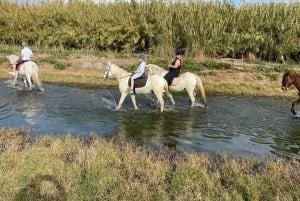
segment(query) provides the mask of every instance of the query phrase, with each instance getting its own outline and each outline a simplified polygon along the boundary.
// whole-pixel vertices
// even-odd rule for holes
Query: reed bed
[[[23,200],[113,200],[205,200],[247,200],[258,201],[263,200],[294,201],[300,199],[300,163],[296,160],[271,156],[262,161],[254,158],[238,158],[221,155],[212,156],[207,154],[196,154],[184,152],[177,152],[164,150],[157,152],[137,145],[133,142],[122,142],[117,139],[99,139],[95,133],[85,138],[76,138],[66,135],[60,138],[46,135],[35,140],[30,139],[30,130],[17,130],[0,127],[0,185],[0,200]]]
[[[252,56],[262,60],[286,62],[300,60],[300,3],[289,3],[243,4],[238,7],[230,1],[198,1],[194,0],[178,2],[157,0],[151,1],[133,1],[129,2],[121,1],[111,2],[107,1],[73,0],[66,2],[61,0],[39,1],[32,3],[17,3],[7,0],[1,0],[0,5],[1,12],[0,17],[0,41],[6,44],[15,45],[26,39],[31,45],[48,48],[49,47],[72,49],[108,50],[117,52],[130,53],[144,51],[161,55],[173,55],[175,48],[185,48],[190,57],[223,57],[242,58]]]

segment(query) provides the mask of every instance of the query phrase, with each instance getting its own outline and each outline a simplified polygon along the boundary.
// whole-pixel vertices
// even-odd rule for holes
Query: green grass
[[[55,57],[54,59],[54,56],[50,56],[50,57],[43,58],[39,58],[35,60],[38,64],[43,63],[43,62],[52,64],[55,69],[59,70],[63,70],[72,65],[70,63],[66,63],[58,61]]]

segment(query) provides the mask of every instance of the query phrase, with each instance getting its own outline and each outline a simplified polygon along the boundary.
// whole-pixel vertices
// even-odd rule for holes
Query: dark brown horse
[[[300,103],[300,75],[295,74],[290,72],[286,72],[283,76],[282,83],[282,90],[286,90],[292,85],[294,85],[298,90],[298,96],[299,96],[297,100],[292,103],[292,105],[291,112],[295,115],[296,115],[295,106]]]

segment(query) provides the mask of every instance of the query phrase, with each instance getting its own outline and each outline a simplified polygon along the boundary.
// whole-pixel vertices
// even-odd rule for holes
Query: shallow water
[[[290,112],[291,100],[278,100],[270,98],[252,98],[222,97],[208,96],[209,109],[204,109],[200,107],[190,108],[187,95],[183,94],[173,94],[176,104],[173,108],[166,98],[167,111],[161,114],[158,109],[153,107],[151,103],[153,98],[152,94],[137,96],[137,102],[140,109],[135,111],[128,96],[121,111],[114,110],[120,95],[118,90],[108,90],[104,89],[92,90],[83,90],[75,88],[50,85],[45,85],[45,92],[41,93],[36,91],[26,91],[10,87],[10,82],[1,82],[0,87],[0,126],[4,127],[25,128],[31,129],[33,137],[47,134],[58,135],[72,134],[74,136],[86,136],[91,133],[95,133],[102,137],[108,137],[117,136],[123,140],[134,139],[140,143],[156,149],[167,148],[194,152],[219,153],[241,156],[251,156],[263,158],[271,154],[289,156],[300,159],[300,119],[292,117]],[[198,106],[201,106],[198,99]]]

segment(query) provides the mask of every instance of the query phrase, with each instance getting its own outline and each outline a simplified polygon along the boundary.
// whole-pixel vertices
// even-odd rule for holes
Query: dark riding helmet
[[[185,51],[183,49],[180,49],[176,50],[176,55],[184,55]]]

